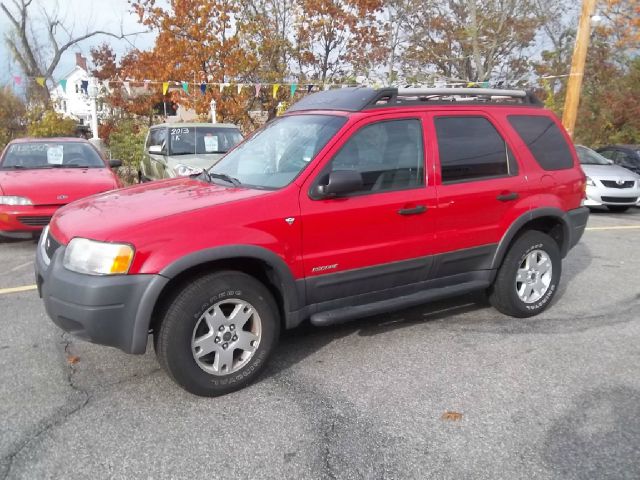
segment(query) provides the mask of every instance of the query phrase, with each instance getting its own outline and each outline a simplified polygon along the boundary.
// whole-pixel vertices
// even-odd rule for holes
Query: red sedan
[[[80,198],[121,187],[121,182],[112,169],[122,163],[118,160],[106,160],[93,145],[84,139],[74,138],[51,138],[47,139],[21,139],[10,142],[0,158],[0,234],[14,232],[37,232],[47,225],[55,211],[62,206]]]

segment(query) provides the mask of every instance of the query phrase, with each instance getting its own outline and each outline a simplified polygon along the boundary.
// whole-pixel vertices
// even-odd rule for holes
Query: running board
[[[455,285],[428,289],[408,295],[403,296],[352,307],[345,307],[312,314],[309,321],[315,326],[326,326],[338,324],[365,317],[388,312],[394,310],[407,308],[423,304],[432,301],[452,297],[487,288],[491,284],[486,281],[477,280]]]

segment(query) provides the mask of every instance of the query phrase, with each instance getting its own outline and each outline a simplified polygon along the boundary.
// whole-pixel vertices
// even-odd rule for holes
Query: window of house
[[[451,183],[512,175],[516,175],[518,171],[517,163],[507,144],[488,119],[481,117],[454,116],[456,117],[436,117],[435,122],[442,178],[442,183]]]
[[[551,171],[572,168],[573,164],[573,157],[566,141],[560,130],[552,118],[544,116],[518,115],[509,115],[508,120],[520,136],[527,146],[538,164],[545,170]]]

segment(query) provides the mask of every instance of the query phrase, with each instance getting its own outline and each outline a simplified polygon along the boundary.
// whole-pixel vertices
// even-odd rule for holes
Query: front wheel
[[[528,231],[521,235],[512,245],[499,269],[494,283],[489,292],[489,299],[492,305],[502,313],[515,317],[522,318],[533,316],[545,310],[549,305],[557,289],[561,273],[561,258],[558,245],[550,236],[538,231]]]
[[[238,272],[224,271],[203,276],[184,287],[167,309],[160,325],[154,334],[154,346],[160,363],[170,376],[187,391],[200,396],[218,396],[243,388],[255,379],[264,366],[279,337],[279,325],[278,310],[274,300],[267,288],[251,276]]]

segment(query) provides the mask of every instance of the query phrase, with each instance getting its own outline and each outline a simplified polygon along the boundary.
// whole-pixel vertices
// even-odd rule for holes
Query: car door
[[[387,115],[366,119],[354,125],[325,157],[314,173],[307,178],[301,190],[300,204],[303,223],[302,229],[304,267],[309,303],[319,303],[344,297],[393,288],[417,282],[426,278],[430,267],[434,230],[433,218],[436,199],[432,181],[425,173],[425,139],[422,115]],[[349,194],[334,198],[320,197],[314,194],[318,186],[326,183],[332,172],[339,170],[356,170],[363,178],[362,188]]]
[[[515,218],[528,210],[528,198],[527,182],[521,172],[522,168],[513,153],[513,148],[506,140],[507,136],[496,121],[484,113],[476,111],[432,112],[429,117],[429,127],[435,140],[432,144],[432,154],[436,161],[436,186],[438,199],[436,248],[441,255],[433,273],[435,278],[489,268],[498,244],[508,226]]]

